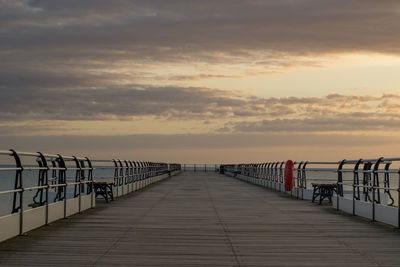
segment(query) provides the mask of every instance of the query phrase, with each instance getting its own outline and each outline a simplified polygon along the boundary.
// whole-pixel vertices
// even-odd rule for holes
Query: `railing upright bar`
[[[82,194],[81,190],[82,186],[82,167],[80,162],[74,155],[75,162],[78,169],[76,175],[76,179],[75,181],[79,183],[78,186],[78,190],[76,190],[77,186],[75,184],[75,188],[74,197],[76,197],[76,191],[78,191],[78,213],[81,213],[82,201],[82,197],[81,199]]]
[[[118,181],[118,185],[120,188],[122,184],[121,195],[121,196],[124,195],[124,188],[123,184],[124,180],[124,170],[123,165],[121,161],[121,160],[118,159],[117,161],[119,165],[119,174]],[[119,197],[118,195],[117,197]]]
[[[64,214],[63,212],[64,219],[67,218],[67,185],[68,187],[66,176],[67,172],[67,168],[65,162],[65,161],[62,155],[58,154],[59,164],[60,167],[64,169],[65,170],[60,171],[59,178],[64,184],[63,200],[64,204]],[[61,191],[60,194],[61,196]]]
[[[398,185],[397,190],[398,200],[398,204],[397,208],[398,214],[397,214],[398,216],[397,225],[398,223],[397,227],[400,228],[400,168],[398,171]]]
[[[39,154],[38,158],[39,166],[46,168],[46,171],[42,170],[40,171],[44,171],[44,175],[45,181],[44,179],[45,193],[45,200],[46,198],[45,205],[45,225],[48,225],[49,213],[49,190],[48,175],[49,167],[47,161],[47,160],[44,155],[40,152],[36,152]],[[40,201],[40,205],[42,205],[42,201]]]
[[[13,211],[11,212],[18,212],[18,208],[19,210],[19,235],[23,235],[23,227],[24,223],[23,212],[24,214],[23,201],[24,190],[23,183],[23,167],[22,162],[18,153],[14,150],[10,150],[15,161],[16,167],[20,169],[16,171],[14,190],[18,189],[22,191],[18,192],[19,196],[19,206],[17,209],[16,204],[16,200],[17,192],[14,192],[13,205]]]
[[[88,187],[87,190],[90,190],[91,197],[91,208],[94,208],[94,202],[95,194],[94,189],[93,172],[93,168],[94,170],[91,160],[87,157],[85,158],[88,164],[89,171],[88,172],[88,181],[92,181],[90,183],[90,189]],[[89,186],[89,184],[86,185]]]

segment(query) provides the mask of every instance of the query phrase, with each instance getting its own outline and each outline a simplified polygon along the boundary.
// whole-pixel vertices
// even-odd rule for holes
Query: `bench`
[[[321,205],[323,200],[326,198],[328,198],[330,203],[332,203],[332,200],[333,192],[338,192],[336,191],[337,187],[337,184],[335,183],[330,184],[320,183],[312,183],[313,189],[313,194],[312,201],[313,203],[318,196],[319,198],[319,205]]]
[[[241,171],[233,171],[233,177],[237,177],[238,174],[241,174]]]
[[[108,204],[109,200],[113,201],[113,192],[112,188],[115,183],[114,181],[94,181],[93,184],[96,198],[99,195],[103,197]]]

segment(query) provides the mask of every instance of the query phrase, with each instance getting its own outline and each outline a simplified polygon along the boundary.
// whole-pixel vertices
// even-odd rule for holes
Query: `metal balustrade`
[[[0,227],[5,229],[9,228],[15,230],[11,224],[18,224],[18,235],[42,225],[46,225],[55,220],[69,216],[95,206],[95,198],[94,183],[98,180],[114,181],[113,189],[116,197],[138,190],[158,181],[160,177],[166,178],[173,173],[180,172],[181,164],[170,163],[124,160],[115,159],[109,160],[97,160],[86,157],[66,156],[59,154],[49,154],[38,152],[21,152],[13,150],[5,151],[0,149],[0,160],[11,163],[6,165],[0,165],[0,172],[3,186],[0,190],[0,196],[12,196],[7,198],[11,202],[10,213],[0,217]],[[9,188],[5,188],[5,179],[9,179],[12,175],[14,182]],[[5,235],[0,237],[0,241],[10,237],[13,233],[5,233],[1,233]],[[96,176],[96,172],[104,172],[105,176]],[[32,202],[27,203],[29,197]]]
[[[181,164],[182,166],[182,170],[185,172],[190,172],[188,171],[197,172],[218,172],[219,170],[220,165],[218,164],[204,164],[193,163],[189,164],[185,163],[186,164]]]
[[[337,192],[334,198],[334,207],[338,210],[342,210],[355,215],[360,215],[369,218],[374,221],[379,220],[400,227],[400,158],[385,158],[345,160],[331,162],[315,161],[294,161],[294,188],[288,193],[302,199],[312,199],[312,191],[309,186],[313,183],[336,183],[337,187]],[[221,169],[226,173],[251,183],[265,187],[273,188],[280,191],[284,191],[284,177],[285,162],[279,161],[274,162],[258,163],[227,164],[221,165]]]

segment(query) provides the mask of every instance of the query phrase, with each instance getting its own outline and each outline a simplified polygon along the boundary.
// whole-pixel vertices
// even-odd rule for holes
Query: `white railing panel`
[[[45,225],[46,221],[46,207],[44,206],[40,206],[42,207],[39,207],[24,211],[23,218],[23,232],[27,232],[34,229],[39,227]]]
[[[79,199],[78,197],[76,198],[68,199],[67,201],[66,216],[70,216],[79,212]]]
[[[60,219],[64,217],[64,201],[60,201],[58,202],[49,204],[49,217],[48,222],[50,223]]]
[[[15,213],[13,214],[12,214],[0,217],[0,230],[1,228],[0,235],[0,241],[3,241],[18,235],[19,233],[19,219],[20,215],[19,213]]]

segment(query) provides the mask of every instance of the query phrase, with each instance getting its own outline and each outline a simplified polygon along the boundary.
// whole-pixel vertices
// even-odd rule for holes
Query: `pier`
[[[285,162],[216,165],[212,164],[185,164],[123,160],[98,160],[81,157],[26,152],[0,151],[0,155],[15,161],[14,165],[1,165],[2,180],[14,179],[14,183],[8,183],[12,188],[1,188],[0,196],[8,195],[11,213],[0,217],[0,234],[0,266],[110,266],[114,265],[131,266],[395,266],[400,265],[399,200],[399,172],[397,168],[400,158],[387,158],[348,160],[333,162],[315,162],[301,161],[292,163],[293,187],[287,190],[284,176]],[[327,183],[335,189],[329,193],[329,201],[315,201],[315,188]]]
[[[171,266],[380,266],[394,266],[400,264],[400,237],[398,230],[367,221],[355,216],[345,215],[327,206],[320,206],[307,201],[302,201],[280,192],[255,186],[227,176],[209,172],[185,172],[135,193],[120,198],[110,204],[98,203],[96,208],[40,228],[22,236],[8,240],[0,244],[0,265],[5,266],[48,266],[63,265],[86,266],[90,265]]]

